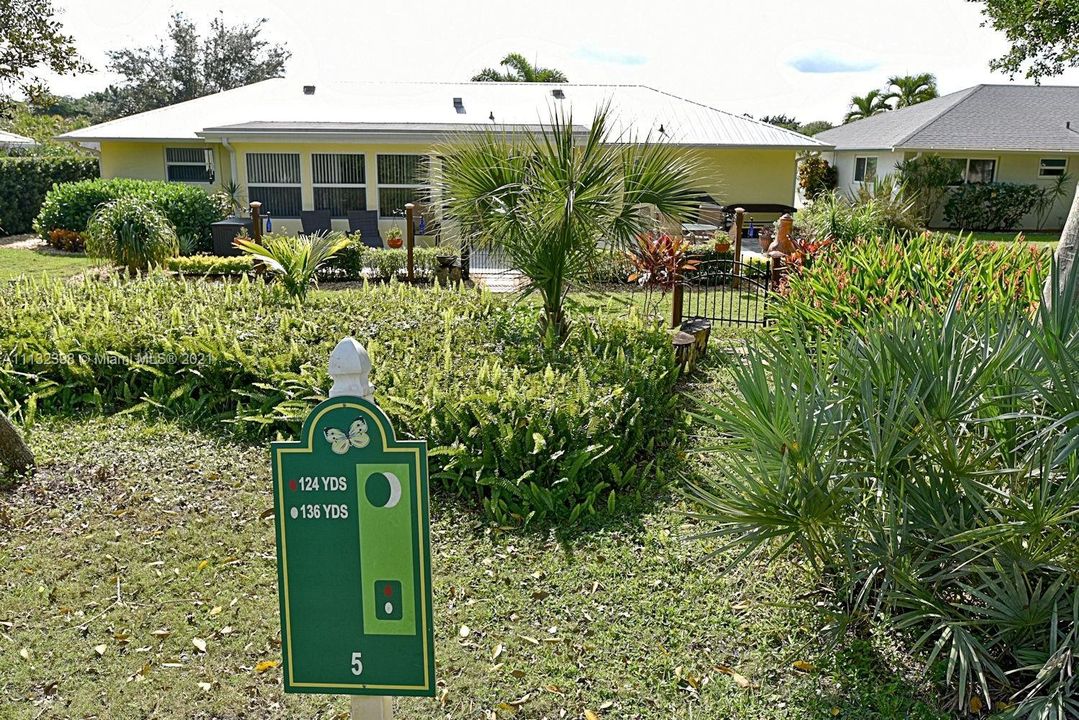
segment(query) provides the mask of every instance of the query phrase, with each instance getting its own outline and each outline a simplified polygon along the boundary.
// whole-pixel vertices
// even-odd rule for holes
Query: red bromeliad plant
[[[674,288],[683,280],[686,273],[697,269],[700,261],[688,255],[690,242],[664,234],[651,233],[638,236],[636,248],[626,253],[634,268],[627,280],[640,284],[647,291],[646,308],[651,306],[653,292],[658,290],[661,296]],[[651,307],[653,314],[657,308]]]

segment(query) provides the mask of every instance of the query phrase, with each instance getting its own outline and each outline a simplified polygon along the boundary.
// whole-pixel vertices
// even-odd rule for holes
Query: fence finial
[[[373,400],[373,386],[369,381],[371,362],[368,354],[364,347],[353,338],[348,337],[341,340],[330,354],[329,365],[329,374],[333,380],[333,384],[329,391],[329,397],[346,396],[360,397],[367,400]]]

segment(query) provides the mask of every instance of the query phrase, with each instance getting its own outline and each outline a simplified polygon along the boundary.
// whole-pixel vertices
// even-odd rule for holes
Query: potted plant
[[[730,234],[720,229],[713,234],[714,246],[715,253],[727,253],[730,249]]]
[[[401,248],[403,244],[402,233],[401,229],[394,224],[387,232],[386,236],[387,244],[390,248],[395,249]]]

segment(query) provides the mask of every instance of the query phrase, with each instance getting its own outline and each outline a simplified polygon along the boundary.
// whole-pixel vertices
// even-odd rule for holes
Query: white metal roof
[[[8,132],[0,131],[0,147],[31,147],[38,144],[31,138]]]
[[[227,138],[300,136],[314,139],[322,136],[363,138],[374,135],[439,136],[449,131],[489,127],[533,128],[549,119],[549,108],[561,105],[573,111],[575,125],[587,124],[598,106],[610,101],[619,129],[642,138],[648,135],[682,145],[729,147],[816,149],[831,147],[826,143],[740,115],[736,115],[648,87],[636,85],[585,85],[530,83],[412,83],[344,82],[315,83],[315,93],[305,94],[304,83],[289,79],[274,79],[70,132],[60,138],[80,142],[119,140],[190,140]],[[454,107],[454,98],[460,98],[463,112]],[[558,89],[565,99],[554,97]]]

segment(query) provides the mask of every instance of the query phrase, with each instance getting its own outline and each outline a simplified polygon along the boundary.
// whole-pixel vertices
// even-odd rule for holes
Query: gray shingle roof
[[[917,105],[864,119],[818,134],[816,138],[835,145],[837,150],[981,150],[1079,152],[1079,87],[996,85],[980,85]]]

